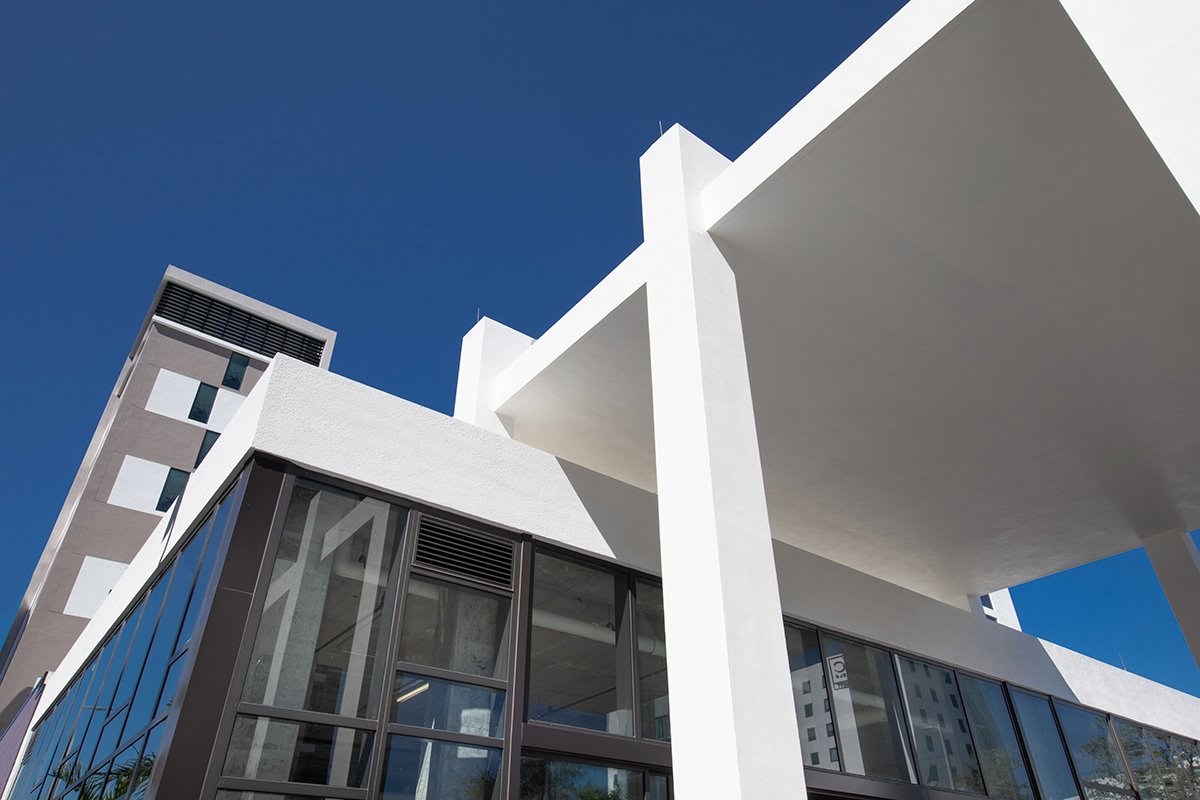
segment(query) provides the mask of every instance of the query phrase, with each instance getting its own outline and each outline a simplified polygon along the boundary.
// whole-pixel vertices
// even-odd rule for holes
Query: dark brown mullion
[[[394,591],[394,597],[389,607],[393,610],[385,649],[376,660],[383,665],[384,674],[381,686],[381,701],[379,706],[371,759],[369,763],[367,787],[370,792],[382,788],[383,768],[389,750],[387,733],[392,711],[390,702],[397,673],[396,666],[403,619],[407,603],[407,593],[412,557],[415,552],[417,529],[420,515],[410,508],[407,512],[402,540],[398,552],[395,574],[389,578],[389,591]]]
[[[407,737],[442,741],[457,744],[495,749],[500,749],[504,747],[504,739],[452,731],[392,723],[387,726],[387,734],[392,735],[402,735]]]
[[[502,690],[506,690],[510,684],[508,680],[468,674],[412,662],[395,660],[395,671],[407,674],[433,678],[458,683]]]
[[[222,778],[217,789],[229,791],[242,791],[288,795],[309,796],[319,798],[344,798],[344,800],[367,800],[369,789],[345,787],[337,787],[321,784],[292,783],[240,778]]]
[[[522,729],[522,741],[525,749],[581,761],[592,760],[604,763],[614,762],[618,765],[629,765],[636,769],[671,769],[671,749],[670,744],[543,723],[525,723]]]
[[[525,538],[517,544],[517,566],[514,583],[515,589],[511,606],[512,634],[510,641],[511,651],[509,662],[509,689],[506,705],[505,749],[502,756],[502,778],[504,785],[501,800],[518,800],[520,793],[520,766],[528,689],[530,631],[531,627],[533,542]]]
[[[370,731],[375,731],[377,727],[376,720],[348,717],[302,709],[287,708],[250,703],[240,702],[236,704],[236,714],[266,717],[273,719]]]

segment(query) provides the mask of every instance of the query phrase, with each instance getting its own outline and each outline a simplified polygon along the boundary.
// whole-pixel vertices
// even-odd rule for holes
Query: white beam
[[[1190,533],[1172,530],[1143,539],[1144,547],[1195,660],[1200,666],[1200,554]]]

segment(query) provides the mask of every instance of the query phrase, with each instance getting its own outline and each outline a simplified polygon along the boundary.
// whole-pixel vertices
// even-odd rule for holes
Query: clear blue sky
[[[0,616],[13,612],[163,270],[169,262],[339,331],[333,370],[435,409],[451,411],[460,337],[475,321],[476,309],[536,337],[641,241],[637,159],[664,128],[679,122],[731,158],[739,154],[902,5],[900,0],[801,0],[733,3],[602,0],[527,0],[509,3],[208,2],[9,2],[0,5],[0,258],[6,299],[2,325],[9,352],[2,463],[4,562],[0,566]],[[1014,590],[1026,630],[1193,693],[1200,693],[1200,676],[1140,550]]]

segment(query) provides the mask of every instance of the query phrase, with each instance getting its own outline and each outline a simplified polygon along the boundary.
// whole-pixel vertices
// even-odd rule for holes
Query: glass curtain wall
[[[151,778],[166,718],[171,711],[180,677],[187,667],[191,636],[202,606],[211,589],[214,568],[221,543],[232,526],[245,484],[245,475],[204,519],[176,555],[160,569],[160,574],[115,627],[96,653],[90,658],[34,732],[22,767],[10,797],[15,800],[100,797],[110,800],[142,797]]]

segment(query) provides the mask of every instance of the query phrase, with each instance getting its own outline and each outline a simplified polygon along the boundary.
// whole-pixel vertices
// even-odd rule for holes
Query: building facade
[[[914,0],[737,160],[730,161],[676,125],[641,157],[644,243],[537,340],[486,318],[464,336],[454,417],[425,409],[287,356],[275,356],[46,683],[23,733],[6,790],[9,800],[154,797],[211,800],[637,800],[788,797],[944,800],[965,795],[1016,800],[1198,800],[1200,700],[1019,632],[1002,588],[1144,545],[1194,653],[1200,650],[1200,561],[1187,531],[1200,527],[1200,378],[1191,367],[1200,345],[1188,332],[1197,278],[1200,92],[1178,93],[1177,82],[1199,81],[1200,8],[1171,0]]]

